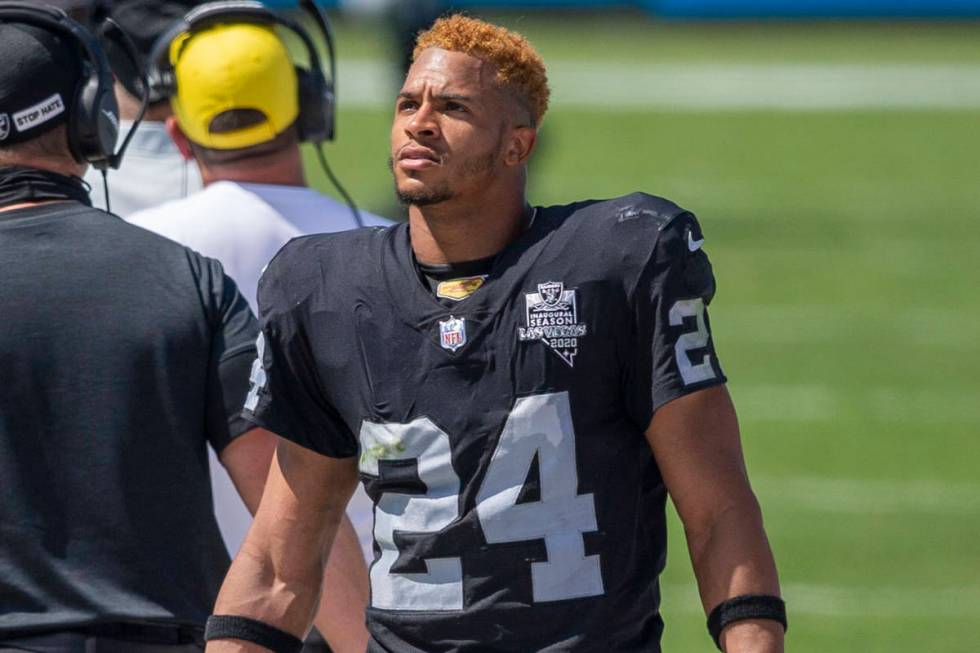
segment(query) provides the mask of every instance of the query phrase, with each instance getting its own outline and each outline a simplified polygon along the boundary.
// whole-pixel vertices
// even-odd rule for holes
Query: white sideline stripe
[[[980,65],[948,63],[924,64],[883,63],[875,65],[861,64],[735,64],[570,62],[561,60],[548,63],[554,105],[606,110],[679,109],[694,110],[737,110],[760,109],[793,110],[980,108]],[[341,107],[368,106],[393,107],[395,91],[400,82],[398,71],[390,64],[372,60],[345,60],[340,63],[338,99]]]
[[[765,421],[790,421],[803,422],[833,420],[839,412],[839,405],[835,393],[827,386],[814,384],[806,385],[751,385],[737,382],[730,384],[730,389],[740,417],[746,421],[756,420]]]
[[[753,477],[752,483],[764,507],[769,506],[853,515],[926,513],[932,515],[955,516],[980,516],[980,483],[911,479],[906,481],[804,477],[775,478],[771,477]]]
[[[980,67],[959,65],[925,65],[885,64],[878,66],[843,64],[804,65],[778,64],[693,64],[613,65],[591,64],[570,66],[562,61],[552,68],[556,103],[602,106],[610,104],[623,108],[659,106],[692,109],[812,109],[980,107]]]
[[[980,330],[980,315],[958,308],[932,307],[916,307],[904,308],[864,306],[860,311],[839,306],[811,304],[803,305],[753,305],[728,305],[715,317],[714,330],[717,339],[758,343],[762,333],[767,343],[780,344],[814,343],[848,339],[857,331],[873,329],[879,337],[917,346],[956,350],[965,349],[974,350],[980,348],[980,340],[975,336]]]
[[[908,389],[879,386],[863,386],[860,390],[837,388],[822,384],[750,384],[734,382],[730,387],[741,417],[747,421],[788,421],[803,422],[832,421],[851,416],[883,423],[980,424],[980,390],[968,387]]]
[[[980,618],[980,588],[966,587],[935,589],[888,587],[884,588],[851,587],[798,583],[784,583],[782,589],[790,614],[804,614],[825,617],[877,617],[906,619],[916,617]],[[674,583],[663,587],[665,613],[676,612],[702,614],[701,605],[694,585]]]

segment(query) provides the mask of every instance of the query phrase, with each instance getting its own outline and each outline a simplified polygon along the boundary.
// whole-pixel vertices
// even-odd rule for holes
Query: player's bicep
[[[234,440],[219,453],[219,460],[225,468],[249,511],[254,515],[258,507],[278,439],[273,433],[261,428],[253,428]]]
[[[358,471],[356,457],[340,458],[325,456],[280,437],[273,459],[269,480],[271,484],[273,501],[278,501],[280,508],[298,509],[307,515],[320,514],[336,510],[343,511],[356,484]]]
[[[697,532],[705,530],[722,512],[751,496],[741,446],[736,413],[727,389],[723,384],[682,396],[661,406],[655,413],[646,431],[646,436],[672,499],[687,530]]]
[[[244,545],[253,552],[273,559],[278,576],[284,579],[295,578],[297,574],[309,574],[311,566],[323,565],[324,544],[332,539],[356,484],[357,476],[357,458],[333,458],[322,455],[287,440],[280,438],[273,458],[265,488],[254,522]]]

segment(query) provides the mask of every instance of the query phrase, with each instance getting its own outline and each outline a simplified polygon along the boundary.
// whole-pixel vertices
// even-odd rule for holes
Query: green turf
[[[699,214],[719,282],[719,294],[711,309],[715,337],[740,413],[750,471],[755,478],[789,602],[792,624],[789,649],[796,652],[976,652],[980,613],[980,313],[980,183],[980,110],[812,112],[591,112],[557,107],[546,121],[541,151],[532,168],[532,201],[548,203],[621,194],[640,189],[670,197]],[[731,27],[655,26],[619,21],[626,34],[646,33],[654,43],[644,50],[675,59],[859,60],[870,53],[886,62],[979,60],[973,25]],[[340,143],[330,148],[333,163],[365,206],[382,212],[391,210],[390,186],[385,165],[389,116],[385,111],[342,111]],[[681,530],[675,519],[665,583],[666,652],[712,651],[703,627]],[[543,51],[555,57],[624,57],[629,50],[622,44],[599,48],[601,34],[613,30],[604,20],[582,48],[537,18],[527,24]],[[772,51],[751,36],[764,30]],[[568,30],[581,36],[582,26],[575,22]]]

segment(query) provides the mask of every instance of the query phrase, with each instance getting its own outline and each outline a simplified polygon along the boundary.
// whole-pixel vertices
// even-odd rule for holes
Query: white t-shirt
[[[168,135],[163,122],[144,121],[138,128],[126,152],[120,169],[108,171],[108,183],[112,212],[124,218],[140,210],[159,205],[165,202],[186,197],[202,188],[201,176],[195,163],[184,159]],[[90,196],[94,207],[104,209],[106,204],[101,172],[90,167],[83,179],[91,186]],[[121,121],[120,139],[125,137],[132,125],[131,121]]]
[[[155,232],[220,261],[255,311],[257,285],[263,268],[286,242],[294,237],[315,233],[343,231],[357,226],[349,207],[310,188],[220,181],[209,185],[202,191],[183,199],[172,201],[132,214],[127,221]],[[388,225],[392,222],[362,211],[361,215],[365,226]]]
[[[135,213],[127,218],[129,222],[170,238],[222,263],[227,274],[235,280],[243,295],[255,311],[258,280],[266,264],[289,239],[303,235],[347,230],[357,227],[353,214],[347,206],[306,187],[238,183],[221,181],[209,185],[203,190],[190,196]],[[252,519],[223,468],[212,459],[211,468],[216,514],[226,543],[232,555],[236,553]],[[373,509],[370,500],[360,487],[352,498],[348,512],[367,558],[373,558],[372,545]],[[364,226],[386,226],[393,223],[389,220],[361,211]]]

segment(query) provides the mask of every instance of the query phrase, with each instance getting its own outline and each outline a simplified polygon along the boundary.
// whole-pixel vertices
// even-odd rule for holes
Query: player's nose
[[[439,133],[439,126],[436,119],[437,115],[430,101],[424,100],[412,115],[406,125],[406,130],[411,137],[415,140],[438,137]]]

